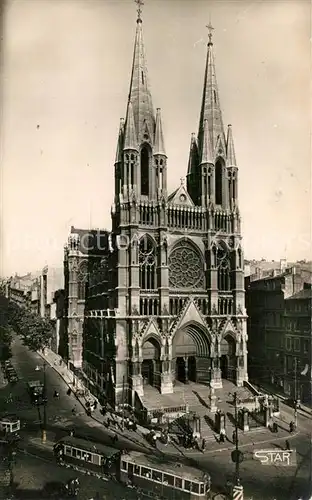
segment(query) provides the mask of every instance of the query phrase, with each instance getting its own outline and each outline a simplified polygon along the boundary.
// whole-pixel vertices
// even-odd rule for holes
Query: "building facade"
[[[312,294],[311,285],[305,285],[304,289],[286,299],[285,304],[284,320],[285,332],[284,355],[284,389],[285,393],[294,399],[300,399],[302,402],[312,404],[312,372],[311,317]]]
[[[289,328],[287,306],[289,299],[292,304],[291,297],[301,293],[305,286],[310,286],[311,280],[311,273],[296,267],[291,267],[282,272],[274,271],[268,276],[261,278],[246,278],[246,304],[248,316],[247,328],[248,334],[248,372],[252,382],[270,384],[289,394],[289,392],[285,384],[290,361],[287,361],[287,352],[286,345],[288,345],[287,330]]]
[[[220,389],[224,377],[241,386],[247,379],[247,322],[244,286],[244,260],[241,242],[241,223],[238,205],[238,173],[231,125],[224,129],[215,69],[212,38],[209,33],[198,135],[192,133],[186,185],[182,182],[172,194],[167,191],[167,172],[170,165],[166,154],[160,109],[154,112],[146,62],[141,18],[139,13],[135,35],[134,52],[126,119],[121,121],[114,168],[115,194],[112,209],[112,228],[110,232],[98,231],[95,245],[88,245],[89,252],[81,251],[81,239],[84,235],[74,231],[65,252],[66,286],[68,291],[69,357],[77,367],[82,366],[84,371],[116,407],[126,396],[131,401],[143,395],[146,384],[156,387],[162,395],[173,393],[176,382],[187,383],[191,380]]]

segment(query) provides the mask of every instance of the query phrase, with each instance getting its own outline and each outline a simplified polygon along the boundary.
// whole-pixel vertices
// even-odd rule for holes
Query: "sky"
[[[125,117],[136,25],[136,4],[131,0],[7,0],[4,16],[1,83],[1,274],[25,273],[45,266],[62,266],[63,250],[71,225],[81,228],[111,228],[110,211],[113,200],[113,171],[120,117]],[[191,133],[197,132],[203,84],[207,38],[206,24],[212,20],[216,70],[224,124],[232,123],[239,174],[238,194],[243,226],[243,241],[246,259],[309,259],[311,255],[310,31],[311,9],[309,0],[228,1],[224,0],[145,0],[142,17],[148,68],[154,108],[161,107],[168,164],[168,189],[173,192],[186,174]]]

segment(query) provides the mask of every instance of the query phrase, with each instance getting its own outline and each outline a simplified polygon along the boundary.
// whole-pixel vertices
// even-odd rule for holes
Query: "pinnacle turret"
[[[134,120],[133,109],[131,101],[129,101],[128,104],[127,115],[125,127],[124,142],[124,150],[138,150],[138,143],[135,124]]]
[[[163,133],[161,117],[161,112],[160,108],[157,108],[156,119],[155,137],[154,142],[154,147],[153,151],[154,155],[161,155],[166,156]]]
[[[227,141],[226,149],[227,151],[227,166],[237,166],[236,162],[236,158],[233,139],[232,126],[228,124]]]
[[[124,136],[124,120],[122,117],[120,120],[119,134],[118,136],[117,147],[116,152],[115,163],[119,163],[122,159],[121,153],[123,148]]]
[[[209,126],[208,121],[206,118],[204,121],[204,126],[202,142],[201,160],[201,164],[213,164],[213,153],[211,144],[211,140],[209,130]]]

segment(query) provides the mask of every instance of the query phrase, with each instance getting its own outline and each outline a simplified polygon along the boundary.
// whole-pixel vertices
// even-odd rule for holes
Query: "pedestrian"
[[[226,430],[222,429],[220,431],[219,439],[219,443],[222,443],[220,442],[224,443],[225,441],[225,431]]]
[[[290,448],[290,444],[288,440],[287,439],[285,443],[286,447],[286,451],[287,449],[289,452]]]
[[[206,448],[206,440],[204,439],[202,439],[202,452],[204,452]]]

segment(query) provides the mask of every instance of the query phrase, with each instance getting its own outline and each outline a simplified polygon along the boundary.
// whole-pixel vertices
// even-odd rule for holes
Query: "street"
[[[311,459],[311,417],[298,413],[298,433],[292,437],[285,430],[275,434],[250,435],[250,442],[245,442],[241,448],[245,456],[240,468],[241,481],[244,486],[246,499],[261,500],[297,500],[306,489],[310,475]],[[9,384],[0,391],[1,410],[17,413],[21,419],[23,440],[20,444],[14,475],[15,479],[22,489],[43,489],[48,481],[64,481],[68,477],[72,477],[73,473],[56,465],[50,452],[40,446],[40,418],[37,409],[31,405],[29,396],[26,389],[27,380],[43,379],[42,359],[38,354],[28,351],[19,340],[15,340],[12,346],[13,356],[12,360],[20,379],[16,385]],[[47,365],[46,378],[48,401],[47,409],[48,439],[53,441],[73,427],[76,434],[88,439],[112,445],[111,440],[113,433],[109,431],[100,423],[87,416],[84,409],[73,395],[66,395],[67,386],[60,376],[51,366]],[[222,491],[227,480],[233,476],[234,466],[231,460],[231,452],[235,446],[229,442],[222,444],[208,443],[206,453],[191,452],[179,447],[159,445],[160,452],[176,461],[187,462],[210,473],[214,490]],[[285,439],[290,440],[291,448],[297,450],[297,467],[265,466],[253,458],[253,451],[263,449],[285,449]],[[119,438],[116,447],[152,452],[148,446],[144,447],[138,439],[136,444],[128,440],[126,431],[124,437]],[[84,476],[81,480],[82,490],[85,489],[89,494],[92,490],[87,485],[97,488],[97,480]],[[281,404],[285,426],[293,417],[293,410]],[[55,390],[59,391],[60,399],[52,398]],[[124,498],[128,490],[119,486],[123,492],[120,498]],[[77,409],[77,415],[73,417],[72,410],[75,404]],[[26,477],[30,478],[29,487],[25,486]],[[102,487],[113,491],[106,482]],[[10,393],[13,400],[6,402]],[[40,371],[35,371],[37,364],[41,367]],[[89,498],[82,493],[81,499]],[[265,436],[262,443],[261,435]],[[17,477],[24,477],[23,481]],[[117,486],[114,482],[115,491]]]

